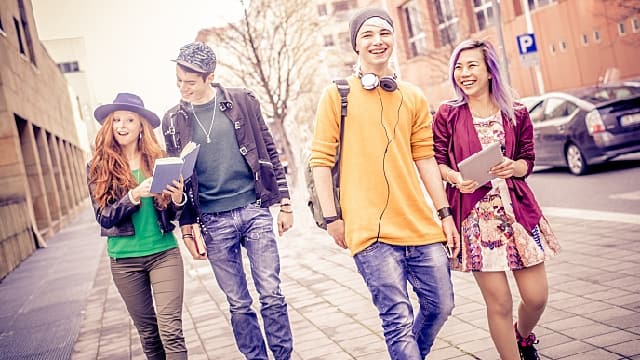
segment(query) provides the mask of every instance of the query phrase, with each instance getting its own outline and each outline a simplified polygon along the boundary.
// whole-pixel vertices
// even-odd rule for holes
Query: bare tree
[[[201,31],[199,38],[203,37],[216,48],[224,67],[232,77],[231,83],[239,84],[254,91],[260,102],[279,150],[286,157],[290,181],[296,182],[298,171],[297,163],[286,128],[285,123],[289,122],[290,108],[301,94],[310,93],[314,86],[314,65],[322,61],[317,56],[320,52],[317,16],[308,16],[315,13],[315,7],[312,0],[289,0],[283,1],[261,0],[251,0],[249,4],[241,0],[244,10],[244,17],[237,23],[233,23],[221,28],[215,28]]]

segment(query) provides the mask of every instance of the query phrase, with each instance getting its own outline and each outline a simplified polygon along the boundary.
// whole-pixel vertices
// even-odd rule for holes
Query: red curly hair
[[[130,190],[138,186],[138,181],[134,178],[125,154],[113,135],[113,112],[106,117],[106,119],[96,136],[95,145],[96,149],[90,163],[88,178],[89,186],[95,185],[92,195],[102,210],[107,204],[116,201],[124,196]],[[141,153],[141,160],[140,169],[146,178],[152,175],[155,160],[165,155],[148,121],[139,114],[135,113],[142,126],[141,136],[138,140],[138,149]],[[165,208],[171,199],[170,195],[156,194],[154,198],[154,205],[159,208]]]

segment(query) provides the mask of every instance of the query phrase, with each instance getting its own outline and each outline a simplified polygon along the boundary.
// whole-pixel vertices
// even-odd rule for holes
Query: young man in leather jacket
[[[162,125],[168,155],[176,156],[189,141],[201,144],[193,175],[185,184],[188,200],[179,221],[185,242],[195,260],[208,258],[218,283],[230,303],[231,321],[237,346],[246,357],[252,359],[268,359],[266,347],[255,312],[251,308],[252,299],[247,288],[247,281],[243,267],[241,246],[246,248],[256,289],[260,295],[261,311],[268,345],[276,359],[289,359],[292,351],[292,339],[286,301],[280,290],[280,263],[270,206],[280,205],[277,220],[278,232],[280,236],[293,225],[293,217],[286,177],[273,139],[262,116],[259,103],[253,94],[246,89],[226,88],[217,83],[213,83],[216,57],[212,49],[204,43],[194,42],[181,47],[176,63],[177,84],[181,95],[181,102],[165,114]],[[206,245],[206,255],[198,254],[188,240],[193,237],[193,226],[201,229]]]

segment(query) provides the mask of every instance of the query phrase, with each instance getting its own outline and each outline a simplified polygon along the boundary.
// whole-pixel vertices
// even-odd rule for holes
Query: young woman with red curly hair
[[[175,181],[159,194],[150,193],[153,165],[156,159],[165,156],[152,130],[161,124],[158,116],[145,108],[141,99],[135,94],[119,93],[113,103],[100,106],[94,112],[95,119],[102,125],[96,136],[96,150],[87,170],[87,181],[96,218],[101,227],[101,235],[107,237],[107,250],[114,282],[138,331],[144,353],[148,359],[187,359],[187,351],[182,331],[182,310],[184,283],[183,263],[176,239],[172,232],[176,226],[170,222],[179,216],[186,201],[183,191],[183,180]]]

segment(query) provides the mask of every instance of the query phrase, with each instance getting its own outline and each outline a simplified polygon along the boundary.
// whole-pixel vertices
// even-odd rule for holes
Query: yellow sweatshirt
[[[379,88],[372,90],[363,89],[358,78],[351,75],[348,79],[350,88],[342,149],[340,184],[340,200],[345,227],[345,239],[353,256],[377,240],[388,244],[404,246],[414,246],[446,241],[441,227],[434,218],[432,208],[428,205],[420,184],[420,179],[413,161],[433,157],[433,146],[432,119],[426,99],[420,89],[406,82],[398,81],[398,90],[390,93]],[[333,167],[335,156],[340,134],[340,97],[335,85],[331,84],[325,89],[318,106],[310,162],[312,167]]]

